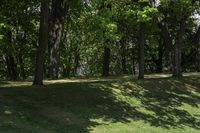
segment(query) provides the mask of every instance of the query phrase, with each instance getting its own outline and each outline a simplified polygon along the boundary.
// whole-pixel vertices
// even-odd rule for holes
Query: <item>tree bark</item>
[[[35,76],[34,78],[33,85],[43,85],[43,80],[44,66],[45,54],[46,48],[48,44],[48,27],[49,23],[48,25],[49,11],[49,0],[43,0],[41,3],[41,16],[40,21],[39,38],[39,45],[37,49],[36,60]]]
[[[135,52],[134,45],[132,43],[133,47],[131,50],[132,52],[131,51],[132,55],[132,74],[135,75],[136,75],[136,65]]]
[[[195,42],[197,46],[197,53],[196,57],[197,65],[197,71],[200,72],[200,25],[199,27],[195,37]]]
[[[50,56],[49,73],[49,77],[52,79],[58,79],[59,75],[59,71],[60,53],[60,45],[62,41],[64,29],[65,20],[67,13],[67,5],[65,0],[53,0],[52,3],[50,19],[50,28],[51,26],[50,33]]]
[[[182,77],[182,49],[183,37],[185,29],[185,22],[183,21],[181,21],[180,24],[179,30],[178,30],[175,43],[174,55],[174,59],[173,72],[173,77],[179,78]]]
[[[22,54],[19,54],[18,57],[20,68],[20,77],[24,80],[26,77],[24,66],[24,62]]]
[[[159,53],[157,63],[157,72],[160,73],[162,72],[163,68],[163,51],[162,47],[159,47]]]
[[[127,74],[126,65],[126,43],[125,45],[126,42],[124,38],[122,38],[120,42],[121,48],[120,47],[121,51],[121,65],[123,74]]]
[[[145,38],[145,24],[141,23],[139,29],[140,27],[139,31],[138,44],[139,46],[138,49],[139,47],[138,52],[139,68],[139,74],[138,79],[144,79],[144,52]]]
[[[109,76],[109,72],[110,58],[110,52],[111,54],[110,48],[109,48],[105,46],[104,48],[104,52],[103,63],[103,71],[102,76],[106,76],[105,77]]]
[[[13,55],[8,55],[10,56],[6,57],[6,63],[7,67],[8,77],[10,80],[17,80],[18,78],[17,68],[17,64]]]

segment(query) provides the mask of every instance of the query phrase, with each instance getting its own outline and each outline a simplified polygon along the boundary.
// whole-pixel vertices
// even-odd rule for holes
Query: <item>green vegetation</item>
[[[180,79],[176,79],[168,77],[158,79],[156,75],[152,76],[149,75],[147,79],[141,81],[128,77],[101,79],[82,79],[50,81],[45,81],[45,86],[31,86],[31,82],[16,82],[0,81],[0,132],[3,133],[74,133],[154,133],[200,133],[200,76],[191,75]]]
[[[0,9],[0,79],[7,80],[20,80],[31,79],[34,85],[42,85],[44,79],[59,79],[69,77],[88,76],[86,77],[97,76],[117,76],[138,74],[138,79],[144,79],[144,74],[151,73],[158,73],[167,72],[173,74],[173,77],[181,77],[183,72],[200,72],[200,4],[199,0],[8,0],[1,0]]]
[[[200,133],[200,72],[200,37],[200,0],[0,0],[0,133],[161,133]]]

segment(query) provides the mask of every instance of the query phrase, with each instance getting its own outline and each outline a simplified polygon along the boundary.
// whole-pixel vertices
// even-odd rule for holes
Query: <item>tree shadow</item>
[[[93,127],[104,124],[104,122],[114,123],[118,122],[125,123],[141,120],[152,125],[152,126],[166,128],[183,128],[186,126],[197,129],[200,129],[200,120],[189,112],[179,107],[185,104],[187,104],[198,109],[200,102],[200,97],[192,93],[184,83],[173,79],[149,79],[142,81],[136,81],[118,82],[114,81],[105,82],[107,81],[78,83],[63,83],[45,86],[40,88],[27,86],[10,88],[0,88],[0,106],[1,110],[0,117],[0,121],[7,121],[7,123],[0,123],[0,132],[5,132],[9,131],[15,133],[37,132],[62,133],[89,133]],[[138,105],[131,104],[127,101],[118,99],[118,93],[114,93],[113,89],[121,90],[121,95],[136,99],[142,103],[138,107]],[[5,116],[2,111],[9,110],[14,114]],[[148,113],[140,110],[141,107],[153,113]],[[101,120],[105,122],[96,121],[98,120]]]
[[[190,106],[194,108],[198,109],[200,104],[200,95],[196,95],[199,91],[198,85],[200,85],[196,82],[198,78],[197,76],[196,78],[190,79],[192,78],[187,78],[179,79],[179,80],[171,78],[151,79],[140,81],[136,81],[131,84],[130,83],[125,85],[123,85],[122,90],[123,94],[126,95],[134,97],[139,100],[140,100],[141,104],[141,107],[145,108],[148,111],[152,112],[154,114],[149,117],[148,117],[146,122],[150,123],[153,126],[167,128],[182,128],[186,126],[191,128],[200,129],[200,117],[198,118],[197,118],[192,114],[186,110],[183,109],[182,106]],[[132,89],[134,88],[140,88],[138,89]]]
[[[130,122],[130,118],[137,118],[143,117],[145,120],[145,115],[137,110],[137,108],[131,105],[127,102],[118,100],[110,88],[111,84],[107,82],[89,82],[87,83],[69,83],[50,85],[40,88],[32,87],[31,89],[27,89],[28,86],[11,88],[1,88],[0,91],[3,95],[0,98],[0,108],[5,110],[8,109],[14,112],[12,116],[0,117],[0,121],[12,121],[14,124],[0,124],[0,132],[8,131],[17,132],[32,132],[34,131],[39,132],[43,130],[46,132],[57,132],[64,133],[68,132],[73,133],[85,133],[90,132],[91,128],[101,124],[100,123],[91,119],[100,119],[114,123],[119,122],[125,123]],[[4,115],[2,113],[0,116]]]

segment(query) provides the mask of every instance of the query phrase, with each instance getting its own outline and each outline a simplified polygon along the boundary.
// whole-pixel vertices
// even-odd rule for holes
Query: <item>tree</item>
[[[111,52],[109,47],[104,47],[104,51],[103,60],[103,71],[102,76],[106,76],[105,77],[109,76],[109,72],[110,62],[110,54]]]
[[[182,77],[182,51],[183,37],[185,30],[185,20],[181,20],[178,31],[176,37],[175,45],[174,54],[174,60],[173,73],[173,77]]]
[[[145,50],[144,46],[145,48],[145,43],[146,39],[145,37],[147,25],[151,23],[154,18],[155,14],[157,11],[157,9],[153,6],[151,1],[139,1],[139,5],[140,5],[137,12],[139,25],[138,40],[138,52],[139,68],[139,72],[138,79],[144,79],[145,62]]]
[[[145,38],[145,24],[143,23],[141,23],[139,29],[138,44],[138,49],[139,47],[138,52],[139,66],[139,74],[138,79],[144,79],[144,52]]]
[[[197,71],[200,72],[200,25],[196,33],[195,38],[195,42],[197,49],[197,56],[196,54],[197,62]]]
[[[50,33],[49,37],[50,41],[49,50],[50,54],[49,56],[50,60],[49,65],[49,75],[51,79],[58,79],[59,71],[60,53],[60,46],[63,40],[64,25],[65,25],[66,18],[68,11],[68,4],[66,0],[52,0],[51,8],[50,21]]]
[[[35,74],[34,78],[33,85],[43,85],[43,80],[44,68],[45,54],[46,48],[48,45],[48,29],[49,23],[48,25],[49,15],[49,0],[42,0],[41,5],[41,16],[40,21],[39,38],[39,45],[37,49],[36,59]]]
[[[166,71],[166,67],[173,73],[175,77],[180,77],[183,71],[196,71],[199,66],[199,31],[199,27],[194,18],[199,10],[199,5],[197,1],[183,0],[160,0],[160,2],[155,2],[158,0],[125,0],[121,1],[109,0],[86,0],[88,1],[76,0],[71,1],[65,0],[49,0],[49,10],[48,27],[44,27],[40,21],[39,8],[42,2],[38,0],[9,0],[11,1],[2,0],[0,6],[0,78],[12,80],[25,79],[32,76],[35,70],[36,72],[34,78],[39,77],[41,82],[43,76],[39,74],[44,73],[44,78],[50,76],[51,79],[63,78],[73,76],[103,76],[127,74],[135,74],[136,70],[135,64],[139,64],[139,79],[143,79],[146,72],[150,73]],[[35,58],[35,51],[37,48],[37,66],[33,61]],[[47,55],[45,49],[48,44],[48,48]],[[39,45],[37,45],[38,39],[39,34]],[[44,31],[49,34],[45,35]],[[48,35],[48,41],[46,38]]]

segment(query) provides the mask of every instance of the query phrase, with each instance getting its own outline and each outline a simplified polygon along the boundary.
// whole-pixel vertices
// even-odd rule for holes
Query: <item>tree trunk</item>
[[[121,62],[122,70],[123,74],[127,74],[126,65],[126,47],[125,40],[123,37],[120,42],[121,48],[120,47],[121,51]]]
[[[64,29],[65,20],[67,13],[67,5],[65,0],[53,0],[52,3],[52,8],[50,18],[50,28],[51,26],[50,33],[50,58],[49,75],[51,79],[58,79],[59,75],[59,71],[60,53],[60,45],[62,41]]]
[[[24,67],[24,63],[23,58],[21,54],[19,54],[18,57],[20,68],[20,75],[23,80],[26,78]]]
[[[17,64],[14,57],[12,56],[14,55],[8,55],[10,56],[6,57],[6,63],[7,67],[8,77],[10,80],[17,80],[18,78],[17,68]]]
[[[109,76],[109,72],[110,58],[110,52],[111,54],[110,48],[106,47],[104,47],[104,51],[103,64],[103,72],[102,76],[106,76],[105,77]]]
[[[173,77],[180,78],[178,77],[182,77],[182,49],[183,37],[185,29],[185,24],[183,20],[180,24],[179,30],[178,30],[175,43],[174,55],[174,59],[173,72]]]
[[[195,37],[195,42],[197,46],[197,53],[196,57],[197,63],[197,71],[200,72],[200,25],[199,27]]]
[[[132,55],[132,74],[135,75],[136,75],[136,65],[135,54],[135,50],[133,45],[133,48],[131,49],[132,53],[131,51]]]
[[[37,49],[36,60],[35,76],[34,78],[33,85],[43,85],[43,80],[44,66],[45,54],[46,48],[48,44],[48,27],[49,23],[48,25],[49,11],[49,0],[43,0],[41,3],[41,15],[40,22],[39,39],[39,45]]]
[[[138,49],[139,47],[138,52],[139,68],[139,74],[138,79],[144,79],[144,52],[145,38],[145,24],[140,24],[139,35],[138,40],[138,44],[139,46]]]

